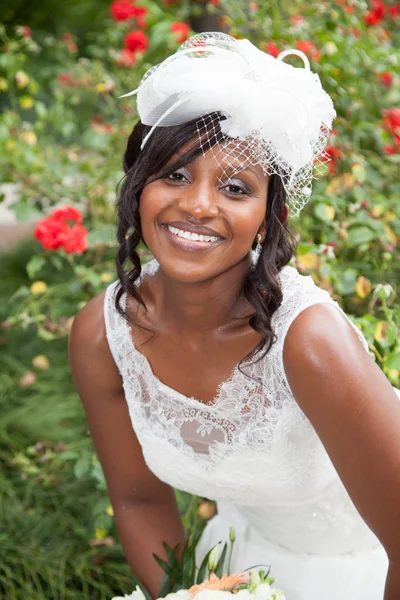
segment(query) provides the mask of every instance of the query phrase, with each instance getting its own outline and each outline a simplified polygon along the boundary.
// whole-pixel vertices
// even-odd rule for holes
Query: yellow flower
[[[374,337],[376,341],[380,342],[384,342],[388,340],[388,335],[389,324],[386,322],[382,321],[377,324],[375,331]]]
[[[8,139],[6,142],[6,149],[8,150],[12,150],[16,145],[15,141],[12,139]]]
[[[20,104],[21,108],[26,110],[32,108],[33,104],[34,106],[34,101],[32,97],[25,95],[20,98]]]
[[[106,513],[110,516],[114,516],[114,512],[112,507],[111,505],[106,509]]]
[[[356,289],[357,295],[362,299],[369,295],[371,291],[371,282],[367,278],[363,276],[359,276],[357,280]]]
[[[316,270],[320,267],[321,260],[320,256],[308,252],[302,255],[297,257],[297,263],[301,266],[312,270]]]
[[[49,368],[50,364],[49,359],[44,355],[38,355],[33,358],[32,363],[35,368],[42,370],[46,370]]]
[[[6,79],[2,77],[0,77],[0,91],[6,91],[8,88],[8,84]]]
[[[28,84],[30,80],[29,76],[23,71],[18,71],[15,76],[18,88],[21,89],[25,88]]]
[[[112,279],[112,275],[109,273],[104,273],[100,275],[100,281],[104,283],[106,282],[110,282]]]
[[[384,210],[382,205],[377,205],[372,208],[371,213],[373,216],[377,218],[381,216]]]
[[[35,133],[32,131],[26,131],[21,134],[21,136],[25,142],[29,144],[30,145],[36,145],[37,141],[37,137]]]
[[[36,281],[31,285],[30,289],[32,294],[35,295],[41,294],[45,292],[47,288],[47,284],[43,281]]]
[[[105,528],[101,527],[97,527],[95,531],[95,536],[97,540],[100,540],[106,537],[106,532]]]

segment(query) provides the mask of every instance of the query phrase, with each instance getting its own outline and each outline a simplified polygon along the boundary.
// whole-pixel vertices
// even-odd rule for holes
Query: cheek
[[[143,229],[154,221],[163,210],[167,207],[170,202],[161,190],[157,189],[156,185],[152,185],[150,184],[143,189],[140,199],[139,207],[139,211],[142,227]]]
[[[231,208],[229,212],[229,221],[234,237],[239,238],[243,238],[247,243],[249,239],[253,240],[257,233],[265,217],[266,207],[266,202],[264,202],[258,198],[246,203],[244,202],[241,204]]]

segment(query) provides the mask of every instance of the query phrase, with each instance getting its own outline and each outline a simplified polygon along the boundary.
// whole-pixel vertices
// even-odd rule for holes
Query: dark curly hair
[[[130,135],[123,159],[123,166],[125,174],[120,191],[118,203],[118,221],[117,238],[120,245],[116,258],[116,267],[120,283],[116,296],[115,305],[118,312],[127,320],[132,322],[121,304],[121,299],[124,293],[132,297],[146,309],[145,304],[135,283],[141,274],[141,265],[139,256],[136,250],[142,238],[139,210],[140,197],[145,184],[149,177],[163,178],[192,161],[203,152],[197,136],[197,119],[178,126],[158,127],[152,132],[142,152],[140,148],[143,139],[150,129],[139,121]],[[285,214],[286,193],[279,175],[272,174],[269,180],[266,214],[266,234],[259,259],[256,265],[250,269],[243,286],[243,296],[254,310],[249,319],[250,326],[263,337],[260,343],[241,362],[251,358],[265,347],[265,351],[257,360],[261,359],[269,350],[276,339],[271,323],[272,316],[282,302],[282,292],[278,277],[279,271],[288,264],[296,249],[296,239],[284,222]],[[217,135],[212,139],[211,146],[224,138],[218,123],[225,118],[218,113],[213,113],[203,118],[214,125],[217,123]],[[190,140],[194,141],[187,151],[166,168],[167,163],[176,152]]]

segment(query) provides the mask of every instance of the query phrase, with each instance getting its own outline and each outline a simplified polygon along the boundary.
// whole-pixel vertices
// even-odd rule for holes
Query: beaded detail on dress
[[[282,303],[272,317],[272,323],[277,339],[265,357],[255,364],[248,361],[242,364],[242,373],[236,366],[229,379],[220,384],[218,395],[210,405],[193,398],[189,398],[161,382],[154,374],[146,357],[134,348],[130,326],[115,310],[114,297],[119,282],[112,283],[107,289],[104,308],[107,336],[110,348],[121,375],[132,424],[141,445],[147,465],[160,479],[177,488],[202,496],[231,503],[246,511],[246,515],[270,540],[295,551],[306,552],[342,553],[378,546],[378,540],[366,525],[353,505],[312,425],[296,403],[285,373],[282,354],[285,337],[290,325],[303,309],[317,303],[332,303],[344,314],[339,305],[309,277],[300,275],[295,268],[286,265],[279,274],[283,295]],[[140,280],[155,273],[159,265],[154,259],[143,268]],[[361,331],[348,319],[367,352],[368,345]]]

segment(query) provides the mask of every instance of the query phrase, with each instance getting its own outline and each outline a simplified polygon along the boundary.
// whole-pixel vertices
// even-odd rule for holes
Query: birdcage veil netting
[[[297,216],[310,198],[313,180],[321,174],[321,166],[330,160],[325,150],[333,120],[336,115],[332,100],[323,89],[318,75],[311,71],[308,59],[301,51],[293,49],[283,52],[276,58],[261,51],[247,40],[239,40],[219,32],[196,34],[187,40],[173,55],[147,71],[138,88],[124,96],[137,95],[137,107],[142,123],[152,127],[142,141],[142,150],[156,127],[174,126],[196,119],[198,142],[203,153],[211,152],[219,168],[219,177],[221,181],[232,177],[246,167],[260,165],[265,175],[277,174],[282,180],[292,216]],[[304,68],[298,68],[284,62],[283,58],[291,53],[303,59]]]

